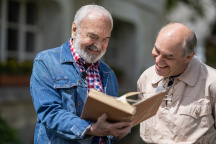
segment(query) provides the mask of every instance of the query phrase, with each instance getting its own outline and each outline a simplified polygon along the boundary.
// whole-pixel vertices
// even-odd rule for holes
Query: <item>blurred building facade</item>
[[[113,68],[117,75],[119,80],[119,92],[123,93],[131,91],[136,91],[136,82],[141,73],[147,68],[153,64],[153,60],[151,55],[151,51],[158,31],[164,22],[164,16],[165,0],[80,0],[0,0],[0,62],[4,63],[12,59],[20,63],[26,60],[33,62],[35,55],[39,52],[43,50],[59,46],[67,40],[71,35],[71,26],[75,13],[82,5],[94,3],[102,6],[111,12],[114,20],[114,26],[111,39],[106,53],[102,60],[109,64]],[[0,86],[0,109],[2,112],[2,116],[8,121],[10,125],[18,129],[20,133],[22,140],[25,144],[33,143],[33,138],[34,128],[37,117],[33,107],[29,90],[29,83],[27,84],[5,85],[1,83]]]
[[[209,64],[211,63],[208,63],[209,58],[207,53],[208,49],[206,46],[208,43],[207,39],[212,36],[211,35],[211,34],[214,30],[213,26],[216,22],[215,17],[216,19],[216,1],[212,0],[208,0],[202,1],[204,0],[198,0],[197,3],[203,6],[198,9],[192,8],[191,5],[187,5],[187,3],[181,3],[179,2],[175,8],[170,12],[166,16],[169,21],[176,21],[181,22],[190,27],[196,34],[198,43],[197,44],[196,51],[196,55],[199,59],[205,63]],[[209,65],[211,66],[215,68],[215,65]],[[194,3],[194,7],[197,6]]]

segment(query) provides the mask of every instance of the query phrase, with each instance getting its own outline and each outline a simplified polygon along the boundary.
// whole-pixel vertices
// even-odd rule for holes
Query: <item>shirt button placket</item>
[[[82,84],[81,80],[79,80],[78,83],[81,84]]]
[[[199,114],[199,111],[197,110],[196,109],[195,113],[198,117]]]

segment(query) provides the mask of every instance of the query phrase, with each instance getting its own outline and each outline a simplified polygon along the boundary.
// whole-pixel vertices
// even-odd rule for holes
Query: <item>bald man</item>
[[[216,144],[216,120],[215,116],[216,112],[216,70],[202,63],[195,55],[195,49],[197,41],[195,33],[188,27],[180,23],[170,23],[161,29],[159,33],[152,51],[152,53],[155,63],[155,65],[145,70],[138,80],[137,84],[138,90],[144,93],[144,94],[138,96],[142,99],[150,98],[152,94],[159,92],[164,89],[168,89],[168,93],[161,104],[157,113],[155,116],[141,123],[140,128],[140,135],[143,140],[148,143],[170,144],[179,143],[190,144],[194,143],[199,144]]]

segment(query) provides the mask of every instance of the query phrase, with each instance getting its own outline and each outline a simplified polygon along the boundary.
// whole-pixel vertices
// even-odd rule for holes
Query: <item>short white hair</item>
[[[98,5],[93,5],[93,4],[91,5],[87,5],[83,6],[77,11],[75,15],[74,20],[75,23],[78,28],[81,26],[81,23],[84,17],[91,12],[95,12],[102,15],[107,16],[108,16],[110,20],[111,26],[113,29],[113,19],[109,11],[107,10],[103,7]]]

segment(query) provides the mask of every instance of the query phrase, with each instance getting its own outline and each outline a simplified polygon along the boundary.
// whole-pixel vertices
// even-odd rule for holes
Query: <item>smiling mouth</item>
[[[100,50],[93,48],[89,47],[88,49],[91,51],[98,52]]]
[[[93,45],[89,45],[91,46],[87,46],[87,49],[93,52],[99,52],[100,50],[96,47]]]
[[[157,64],[157,66],[160,68],[164,68],[168,66],[163,65]]]

